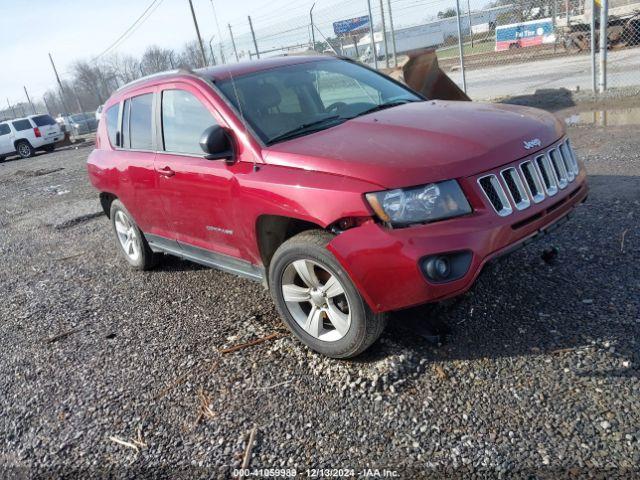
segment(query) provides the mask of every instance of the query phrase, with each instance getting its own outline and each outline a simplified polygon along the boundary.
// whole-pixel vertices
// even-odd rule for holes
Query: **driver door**
[[[167,226],[184,251],[196,255],[202,255],[204,250],[239,257],[238,242],[234,242],[235,228],[233,210],[232,189],[234,178],[232,168],[224,160],[206,160],[199,144],[200,137],[205,129],[215,124],[223,124],[220,116],[203,94],[191,85],[176,83],[165,86],[158,97],[159,151],[155,159],[155,170],[158,177],[158,189],[162,202]]]

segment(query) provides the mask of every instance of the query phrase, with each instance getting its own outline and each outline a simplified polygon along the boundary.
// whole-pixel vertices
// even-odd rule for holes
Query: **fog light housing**
[[[472,251],[462,251],[460,252],[452,252],[433,255],[426,257],[421,260],[421,268],[427,280],[433,283],[444,283],[457,280],[461,278],[468,272],[472,258]]]

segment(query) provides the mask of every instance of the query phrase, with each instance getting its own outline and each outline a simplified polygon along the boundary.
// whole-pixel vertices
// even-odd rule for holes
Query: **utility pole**
[[[43,101],[48,114],[51,115],[52,113],[52,111],[47,101],[46,96],[43,96]]]
[[[34,115],[36,114],[36,110],[33,103],[32,102],[27,91],[26,86],[23,86],[26,97],[30,105]]]
[[[597,95],[597,82],[596,59],[596,23],[595,19],[596,11],[596,0],[590,0],[591,8],[590,31],[590,50],[591,62],[592,84],[592,88],[594,95]]]
[[[228,27],[230,36],[234,53],[236,61],[237,62],[239,62],[239,58],[238,55],[234,38],[231,25],[229,22]]]
[[[608,0],[601,0],[600,5],[600,35],[599,40],[600,52],[599,65],[600,69],[599,74],[599,91],[603,93],[606,89],[606,76],[607,56],[608,34],[607,27],[608,29]]]
[[[380,0],[380,8],[381,16],[382,24],[381,22],[382,30],[383,41],[385,52],[385,62],[386,68],[389,68],[389,64],[388,45],[387,41],[386,30],[384,10],[384,4],[383,0]]]
[[[458,35],[459,53],[460,60],[461,78],[462,82],[463,90],[466,94],[466,80],[464,66],[464,59],[462,37],[461,29],[460,6],[460,0],[456,0],[456,14]]]
[[[198,25],[193,5],[192,0],[188,0],[189,2],[191,12],[193,19],[194,24],[197,35],[201,53],[202,57],[203,66],[206,66],[207,64],[206,56],[203,44]]]
[[[259,60],[260,56],[260,53],[258,47],[254,30],[250,16],[248,16],[248,20],[253,41],[256,52],[256,56]]]
[[[315,51],[315,35],[313,17],[313,13],[312,13],[315,6],[315,2],[314,2],[309,12],[311,29],[311,49]]]
[[[473,38],[472,25],[470,9],[470,0],[467,0],[468,12],[468,17],[469,31],[471,46],[473,49],[474,43]]]
[[[370,43],[371,55],[373,56],[374,68],[376,69],[378,68],[377,55],[375,44],[374,35],[373,20],[371,6],[371,0],[367,0],[370,28]]]
[[[223,38],[221,29],[218,20],[213,0],[210,0],[210,2],[212,9],[215,23],[218,34],[218,38],[220,39],[219,49],[220,53],[220,58],[221,64],[225,64],[226,63],[224,54],[223,50],[222,39]]]
[[[216,61],[214,53],[212,46],[212,42],[215,36],[213,34],[208,43],[211,56],[211,61],[214,66],[216,65]]]
[[[393,61],[394,67],[397,67],[397,56],[396,45],[395,32],[394,28],[392,11],[391,6],[391,0],[387,0],[387,8],[389,16],[391,36],[392,42],[392,47]]]
[[[570,0],[565,0],[566,18],[566,26],[568,27],[570,24]]]
[[[15,111],[13,107],[10,103],[8,97],[7,100],[7,104],[9,108],[12,112],[13,118],[17,118],[16,117]]]
[[[50,60],[56,79],[59,86],[61,100],[62,106],[65,110],[65,113],[70,113],[65,101],[64,94],[64,90],[61,82],[54,62],[52,58],[51,53],[47,54],[49,55]]]

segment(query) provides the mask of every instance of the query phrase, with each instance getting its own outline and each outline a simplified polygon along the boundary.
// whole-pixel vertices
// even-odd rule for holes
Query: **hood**
[[[331,128],[267,147],[264,151],[265,163],[306,169],[357,178],[388,188],[404,187],[437,181],[474,175],[530,155],[556,141],[564,134],[564,126],[553,115],[538,109],[512,105],[446,101],[428,101],[407,104],[352,119]],[[528,150],[524,148],[524,142],[539,138],[541,146]]]

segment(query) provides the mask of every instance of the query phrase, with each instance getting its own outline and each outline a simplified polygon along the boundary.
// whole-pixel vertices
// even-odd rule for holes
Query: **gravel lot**
[[[381,341],[356,361],[335,361],[309,352],[288,335],[265,291],[257,284],[170,257],[155,272],[132,272],[119,257],[108,221],[101,214],[96,194],[88,184],[84,163],[91,147],[85,146],[0,164],[0,281],[2,297],[0,304],[0,471],[28,476],[135,476],[229,478],[242,460],[250,431],[257,425],[250,466],[256,468],[295,467],[303,478],[308,467],[393,469],[400,478],[488,476],[556,478],[560,476],[628,477],[639,474],[640,454],[640,139],[637,126],[603,128],[590,126],[570,127],[571,138],[590,173],[591,195],[561,229],[490,267],[468,294],[455,303],[421,308],[393,316]],[[219,350],[275,333],[282,337],[225,355]],[[447,336],[443,346],[421,335],[420,325]],[[544,262],[540,253],[554,245],[560,251],[555,262]]]

